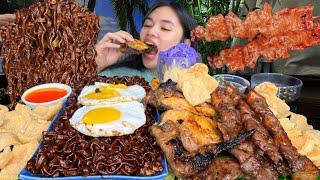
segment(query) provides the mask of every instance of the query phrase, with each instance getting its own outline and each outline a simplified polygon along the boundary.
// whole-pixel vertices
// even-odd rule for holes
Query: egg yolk
[[[107,86],[98,86],[95,92],[90,93],[85,96],[86,98],[91,99],[105,99],[120,96],[120,93],[115,89],[126,89],[129,87],[123,84],[111,84]]]
[[[97,108],[92,110],[88,112],[84,115],[83,120],[84,124],[94,124],[109,123],[117,120],[120,119],[121,113],[120,111],[114,108],[108,107],[104,107],[102,108]]]

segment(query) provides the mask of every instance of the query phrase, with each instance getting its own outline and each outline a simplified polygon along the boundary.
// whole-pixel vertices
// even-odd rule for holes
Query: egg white
[[[144,107],[142,103],[135,101],[130,102],[124,102],[111,105],[104,105],[84,106],[78,109],[73,115],[71,119],[69,119],[71,126],[83,134],[94,137],[101,137],[120,136],[134,133],[134,131],[146,123],[146,118],[145,111]],[[106,123],[102,123],[90,125],[84,123],[83,118],[86,113],[96,108],[102,108],[105,107],[111,107],[121,112],[120,118],[112,122]],[[103,114],[100,115],[103,116]]]
[[[121,95],[119,96],[103,99],[90,99],[85,96],[89,94],[96,91],[96,89],[102,86],[107,86],[111,85],[107,83],[96,82],[95,85],[85,86],[78,97],[78,102],[83,105],[87,106],[92,105],[96,105],[101,104],[108,105],[120,102],[137,101],[141,102],[140,101],[146,96],[146,92],[144,88],[138,85],[128,86],[128,88],[126,89],[116,88],[112,88],[115,90]]]

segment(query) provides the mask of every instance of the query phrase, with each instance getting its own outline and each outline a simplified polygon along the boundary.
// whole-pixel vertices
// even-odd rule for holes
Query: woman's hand
[[[119,44],[126,43],[126,41],[132,41],[134,40],[132,36],[128,33],[124,31],[119,31],[112,33],[108,33],[95,45],[95,49],[97,53],[96,62],[98,66],[98,72],[99,72],[105,68],[116,63],[124,53],[121,50],[121,45]]]

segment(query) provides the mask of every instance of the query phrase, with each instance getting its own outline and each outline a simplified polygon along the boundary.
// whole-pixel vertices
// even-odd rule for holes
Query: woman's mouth
[[[143,54],[148,56],[150,56],[148,57],[153,56],[157,55],[158,51],[158,49],[156,45],[152,44],[153,43],[146,42],[147,45],[151,47],[150,48],[146,53]]]

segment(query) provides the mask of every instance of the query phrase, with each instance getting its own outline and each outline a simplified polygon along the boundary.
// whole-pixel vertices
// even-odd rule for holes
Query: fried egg
[[[101,137],[120,136],[134,133],[134,131],[146,123],[146,116],[144,112],[144,107],[142,103],[135,101],[130,102],[125,102],[109,105],[104,105],[84,106],[77,110],[69,121],[72,127],[83,134],[94,137]]]
[[[127,86],[123,84],[111,84],[96,82],[95,85],[87,86],[84,87],[78,97],[78,102],[83,105],[87,106],[92,105],[104,104],[108,105],[109,104],[113,104],[118,102],[139,101],[141,101],[146,95],[145,89],[139,85]]]

